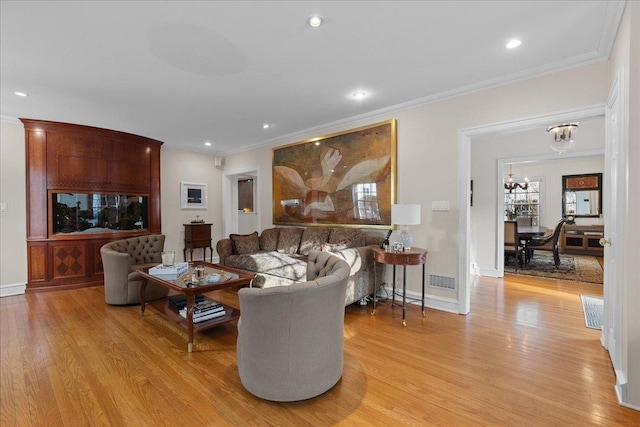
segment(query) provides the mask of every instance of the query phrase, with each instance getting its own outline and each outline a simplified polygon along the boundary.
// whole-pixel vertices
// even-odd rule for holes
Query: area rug
[[[585,324],[587,328],[602,330],[603,326],[603,298],[594,296],[585,295],[581,295],[583,309],[585,320]]]
[[[518,267],[517,273],[513,264],[513,260],[504,267],[505,273],[521,275],[541,277],[564,280],[601,284],[603,283],[603,269],[595,256],[571,255],[560,255],[561,264],[556,270],[552,254],[536,252],[528,264],[522,267]]]

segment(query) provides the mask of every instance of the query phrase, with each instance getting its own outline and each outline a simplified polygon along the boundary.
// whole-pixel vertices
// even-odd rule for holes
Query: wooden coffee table
[[[187,314],[186,319],[179,314],[178,310],[171,306],[166,298],[148,303],[166,318],[185,327],[188,333],[188,352],[192,352],[194,331],[202,331],[239,318],[240,314],[238,309],[224,305],[225,315],[220,317],[196,323],[193,322],[193,310],[196,294],[204,293],[233,287],[250,286],[256,274],[241,270],[206,262],[195,262],[190,264],[190,269],[188,273],[174,280],[166,279],[149,274],[149,268],[140,270],[142,281],[140,289],[141,316],[144,316],[146,304],[146,286],[149,281],[177,292],[186,296],[187,306]],[[220,274],[222,279],[216,283],[191,284],[189,280],[192,269],[199,264],[205,267],[205,275]]]

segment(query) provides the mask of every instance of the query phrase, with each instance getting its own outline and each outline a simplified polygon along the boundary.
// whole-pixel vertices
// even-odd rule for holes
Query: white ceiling
[[[613,1],[258,1],[219,2],[125,1],[50,2],[0,1],[1,27],[1,116],[70,122],[128,132],[164,141],[166,146],[221,155],[299,135],[336,123],[414,105],[606,59],[612,46],[625,2]],[[306,18],[317,13],[325,19],[320,28],[308,27]],[[505,48],[506,42],[514,37],[522,40],[522,45],[513,51]],[[357,102],[350,95],[357,90],[366,90],[370,96]],[[14,90],[29,93],[25,99],[13,95]],[[263,122],[272,124],[271,129],[262,129]]]

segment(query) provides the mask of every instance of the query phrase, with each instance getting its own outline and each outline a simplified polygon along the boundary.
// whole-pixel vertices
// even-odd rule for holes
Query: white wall
[[[9,120],[3,117],[0,126],[0,203],[7,203],[8,210],[0,213],[0,296],[23,293],[27,279],[26,218],[26,179],[25,156],[25,136],[23,124],[16,120]]]
[[[249,234],[255,231],[260,231],[257,228],[257,219],[256,217],[257,213],[253,212],[247,213],[240,211],[238,211],[238,234]]]
[[[272,147],[299,141],[393,118],[398,119],[398,151],[397,202],[402,203],[419,203],[422,207],[422,221],[420,225],[411,227],[415,246],[429,249],[427,268],[429,272],[453,277],[458,281],[458,199],[457,188],[458,130],[465,128],[564,110],[575,107],[593,105],[604,102],[608,93],[607,80],[607,64],[603,62],[571,70],[402,111],[367,118],[282,140],[272,145],[228,156],[225,160],[225,168],[238,169],[258,164],[265,175],[259,184],[262,197],[260,211],[263,229],[272,224],[271,157]],[[408,290],[418,293],[420,289],[420,269],[408,268]],[[432,212],[431,207],[433,201],[450,201],[450,212]],[[430,296],[440,298],[455,298],[455,292],[429,289]],[[558,96],[558,93],[571,93],[573,96]],[[495,172],[495,162],[490,167]],[[433,297],[431,303],[437,303]]]
[[[161,148],[161,188],[162,230],[166,236],[165,245],[166,250],[176,250],[176,259],[181,261],[184,245],[184,228],[183,224],[187,224],[198,216],[207,223],[212,223],[212,242],[215,257],[215,245],[222,237],[221,172],[214,166],[214,157],[205,154],[167,148]],[[181,209],[180,196],[180,182],[186,182],[207,184],[207,193],[208,209]],[[202,259],[204,250],[195,249],[193,253],[193,259]],[[206,250],[209,258],[210,250]]]

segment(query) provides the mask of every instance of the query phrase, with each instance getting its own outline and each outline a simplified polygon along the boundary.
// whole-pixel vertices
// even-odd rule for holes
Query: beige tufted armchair
[[[105,303],[115,305],[139,304],[141,278],[138,272],[141,268],[154,266],[161,263],[161,255],[164,247],[165,235],[145,235],[111,242],[104,245],[100,250],[104,271],[104,281]],[[168,294],[168,289],[149,282],[146,288],[146,300],[150,301],[164,297]]]
[[[344,302],[350,268],[346,261],[328,252],[311,251],[308,256],[307,281],[291,285],[266,288],[243,288],[238,291],[241,315],[238,322],[237,359],[239,373],[242,384],[251,393],[264,399],[275,401],[294,401],[312,398],[332,388],[341,378],[343,370],[343,336],[345,307]]]

